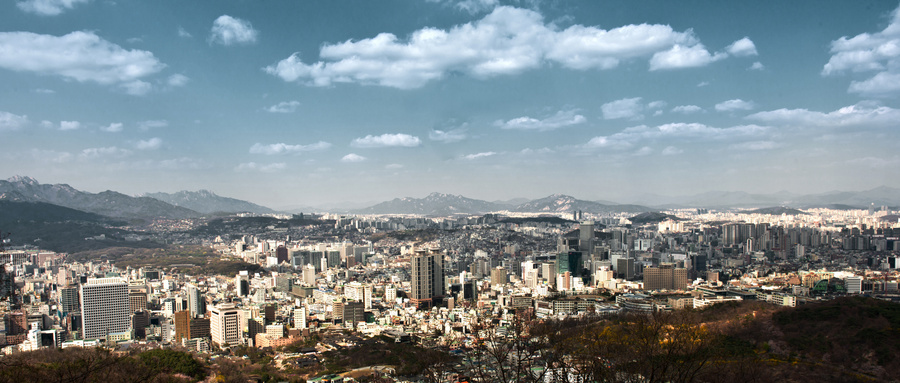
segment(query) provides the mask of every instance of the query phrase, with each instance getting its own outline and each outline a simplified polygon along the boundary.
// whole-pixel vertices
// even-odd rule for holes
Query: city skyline
[[[477,1],[274,3],[261,7],[244,1],[189,5],[171,1],[135,4],[94,1],[25,0],[5,3],[0,14],[0,133],[4,139],[2,179],[20,174],[93,192],[109,189],[131,194],[203,189],[272,207],[382,200],[440,192],[487,200],[541,197],[559,192],[587,200],[620,199],[635,194],[687,195],[716,190],[806,193],[867,190],[883,185],[900,188],[900,155],[896,154],[900,113],[900,13],[896,2],[840,3],[736,3]]]

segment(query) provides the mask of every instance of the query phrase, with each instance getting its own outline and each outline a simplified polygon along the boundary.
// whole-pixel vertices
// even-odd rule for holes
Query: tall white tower
[[[126,332],[130,330],[130,324],[128,308],[128,284],[123,279],[116,277],[106,278],[88,279],[86,283],[81,285],[80,296],[82,319],[82,339],[96,339],[112,334]]]

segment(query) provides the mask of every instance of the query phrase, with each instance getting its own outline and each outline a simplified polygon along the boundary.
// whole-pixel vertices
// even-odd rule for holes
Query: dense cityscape
[[[899,1],[863,1],[471,0],[185,1],[9,0],[0,6],[0,383],[45,382],[110,383],[216,382],[637,383],[899,382],[900,378],[900,26]]]
[[[712,306],[756,302],[771,308],[800,307],[843,297],[871,297],[892,302],[900,302],[900,212],[883,205],[862,209],[806,208],[724,209],[686,208],[640,213],[594,213],[571,209],[566,202],[554,213],[497,212],[440,216],[409,215],[285,214],[244,213],[185,219],[157,219],[140,226],[125,226],[129,233],[117,239],[103,234],[78,241],[107,244],[76,254],[17,244],[9,237],[2,255],[6,266],[1,337],[5,356],[50,348],[106,348],[117,351],[159,349],[186,351],[208,360],[267,358],[266,377],[286,380],[327,381],[363,379],[450,381],[502,381],[498,372],[517,363],[527,363],[529,378],[544,381],[583,381],[581,368],[551,363],[546,354],[529,359],[503,358],[484,376],[476,376],[467,367],[492,364],[485,341],[507,341],[527,323],[551,323],[704,310]],[[374,340],[389,344],[408,344],[446,354],[445,376],[424,378],[430,366],[408,367],[386,357],[372,365],[336,364],[335,350],[359,348]],[[199,267],[213,262],[227,265],[216,269]],[[37,182],[17,177],[17,183]]]

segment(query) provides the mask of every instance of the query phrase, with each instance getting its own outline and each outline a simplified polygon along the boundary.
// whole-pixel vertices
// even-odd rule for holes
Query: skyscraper
[[[187,307],[191,317],[193,318],[205,314],[206,309],[205,302],[199,292],[199,289],[195,286],[193,284],[187,283],[185,287],[187,298]]]
[[[417,250],[415,255],[411,258],[410,263],[412,268],[411,295],[411,300],[419,307],[429,307],[434,304],[435,300],[443,298],[445,294],[443,262],[443,254],[440,250],[434,249],[427,250]]]
[[[129,305],[127,297],[128,291],[128,285],[123,279],[115,277],[106,278],[88,279],[86,283],[81,285],[80,296],[81,306],[83,339],[94,339],[104,337],[110,334],[127,332],[130,328],[130,320]]]
[[[658,267],[650,267],[645,269],[643,278],[644,286],[644,290],[657,290],[661,289],[682,290],[686,289],[687,279],[687,273],[685,268],[676,268],[671,264],[662,264]]]
[[[214,307],[210,310],[210,333],[212,342],[220,347],[224,347],[241,344],[241,333],[239,317],[239,310],[232,304],[221,304]]]

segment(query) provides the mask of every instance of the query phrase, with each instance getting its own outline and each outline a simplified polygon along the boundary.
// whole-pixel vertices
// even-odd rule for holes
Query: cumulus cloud
[[[900,93],[900,73],[885,72],[881,72],[864,81],[853,81],[848,89],[849,92],[869,96],[875,96],[875,97],[893,94]]]
[[[747,69],[752,70],[760,71],[765,69],[765,67],[762,63],[757,61],[758,62],[755,62]]]
[[[743,151],[751,151],[768,150],[776,148],[780,146],[778,143],[771,141],[752,141],[748,142],[740,143],[730,145],[729,148],[734,150]]]
[[[193,36],[182,27],[180,25],[177,30],[177,33],[179,37],[186,38],[192,38]]]
[[[158,128],[167,127],[170,123],[166,120],[146,120],[148,121],[143,121],[138,124],[138,128],[143,131],[146,131],[154,128]]]
[[[209,39],[210,43],[215,43],[227,46],[238,44],[251,44],[257,42],[258,31],[254,29],[249,21],[236,18],[226,15],[222,15],[215,20],[211,30]]]
[[[739,99],[732,99],[716,104],[715,107],[716,111],[727,112],[741,110],[752,110],[756,105],[751,101],[746,101]]]
[[[65,163],[70,161],[73,157],[71,153],[67,152],[62,152],[53,150],[31,149],[30,153],[35,161],[40,161],[58,163]]]
[[[301,104],[299,101],[288,101],[280,102],[267,108],[266,111],[273,113],[291,113],[295,112],[297,107]]]
[[[645,146],[632,153],[636,156],[644,156],[652,154],[653,152],[652,148],[648,147],[649,146]]]
[[[587,121],[585,117],[579,114],[574,110],[563,110],[558,112],[554,115],[543,119],[537,119],[526,116],[516,118],[506,121],[498,120],[493,124],[503,129],[530,130],[546,131],[583,123]]]
[[[717,61],[727,58],[727,54],[722,52],[711,54],[702,44],[698,44],[691,46],[686,46],[677,44],[667,51],[655,53],[650,61],[650,71],[658,70],[677,69],[706,66],[711,63]]]
[[[293,145],[282,143],[278,143],[266,145],[259,143],[254,144],[249,150],[250,153],[257,154],[273,155],[290,154],[297,154],[305,152],[326,150],[332,146],[332,144],[322,141],[317,142],[317,143],[305,145]]]
[[[121,132],[123,129],[123,124],[121,123],[111,123],[110,125],[106,126],[100,128],[100,130],[107,132]]]
[[[28,122],[27,116],[23,115],[18,115],[4,111],[0,111],[0,131],[7,130],[16,130],[20,129],[25,126]]]
[[[136,144],[136,148],[140,150],[155,150],[160,148],[162,144],[162,140],[155,137],[147,140],[141,140]]]
[[[43,16],[55,16],[69,10],[73,9],[76,5],[89,2],[91,0],[23,0],[16,2],[17,7],[24,12],[31,13]]]
[[[545,24],[542,15],[535,11],[500,5],[480,20],[454,26],[446,30],[429,27],[414,31],[406,40],[389,33],[381,33],[372,38],[322,45],[319,53],[320,61],[306,64],[297,52],[263,70],[288,82],[298,82],[312,86],[329,86],[335,83],[355,83],[408,89],[421,87],[429,82],[441,79],[449,73],[463,73],[479,79],[517,74],[552,62],[573,70],[613,69],[623,61],[651,57],[651,70],[703,66],[726,57],[727,53],[710,54],[691,30],[679,32],[666,25],[628,25],[607,30],[592,26],[574,25],[562,30],[551,24]]]
[[[832,55],[829,60],[824,66],[821,75],[826,76],[835,75],[850,72],[855,73],[878,72],[867,80],[859,81],[853,81],[847,91],[853,93],[858,93],[864,96],[885,96],[900,93],[900,85],[897,85],[897,80],[900,76],[900,6],[892,12],[891,21],[884,30],[874,33],[862,33],[851,38],[844,36],[831,42],[831,50]]]
[[[288,166],[284,163],[259,164],[254,162],[250,162],[246,163],[241,163],[234,169],[239,172],[245,172],[256,171],[266,173],[272,173],[284,170]]]
[[[618,100],[603,104],[601,107],[604,119],[638,119],[643,118],[642,113],[644,107],[641,102],[642,98],[638,97],[634,98],[627,98]]]
[[[465,11],[471,14],[476,14],[488,11],[493,9],[499,5],[499,0],[463,0],[456,4],[456,7],[461,10]]]
[[[855,105],[843,107],[837,110],[827,113],[802,109],[783,109],[759,112],[746,117],[750,119],[770,123],[778,123],[793,126],[813,127],[850,128],[886,128],[895,127],[900,119],[900,110],[867,102],[862,102]]]
[[[131,153],[129,150],[116,147],[112,146],[113,147],[90,148],[82,150],[82,151],[79,155],[80,158],[89,159],[105,157],[114,157],[119,158],[127,156]]]
[[[700,107],[695,105],[680,105],[682,106],[677,106],[672,109],[672,112],[687,114],[690,114],[700,112],[704,110]]]
[[[755,56],[758,54],[755,45],[747,36],[737,41],[726,47],[726,51],[730,54],[738,57],[745,56]]]
[[[60,121],[60,128],[58,129],[65,131],[72,130],[76,130],[80,128],[81,127],[81,123],[77,121]]]
[[[142,94],[149,90],[150,85],[141,79],[160,71],[165,67],[151,52],[139,50],[127,50],[103,39],[92,32],[77,31],[61,36],[46,35],[27,32],[0,32],[0,68],[16,71],[58,76],[80,82],[92,82],[104,85],[117,85],[130,94]]]
[[[433,130],[429,132],[429,138],[430,140],[448,143],[458,142],[466,139],[467,137],[466,133],[464,129],[455,129],[447,131],[439,130]]]
[[[671,155],[675,155],[683,153],[683,150],[673,146],[667,146],[667,147],[663,149],[662,154],[667,156]]]
[[[186,85],[189,80],[190,79],[186,76],[179,74],[174,74],[170,76],[169,76],[167,80],[167,84],[171,87],[180,87]]]
[[[663,141],[668,143],[674,140],[683,140],[692,142],[716,140],[740,140],[762,136],[770,131],[770,127],[754,125],[744,125],[725,128],[719,128],[697,123],[671,123],[653,127],[643,125],[627,128],[620,132],[612,135],[594,137],[583,146],[587,149],[605,148],[614,149],[627,149],[637,146],[643,142]]]
[[[367,158],[356,154],[354,153],[350,153],[341,158],[340,162],[351,163],[362,162],[366,160]]]
[[[484,152],[472,154],[465,155],[461,157],[462,159],[469,160],[473,160],[481,158],[493,156],[497,154],[496,152],[490,151],[488,152]]]
[[[395,147],[415,147],[420,145],[421,140],[417,137],[406,134],[383,134],[378,136],[370,135],[363,137],[354,139],[351,143],[351,146],[361,148]]]

